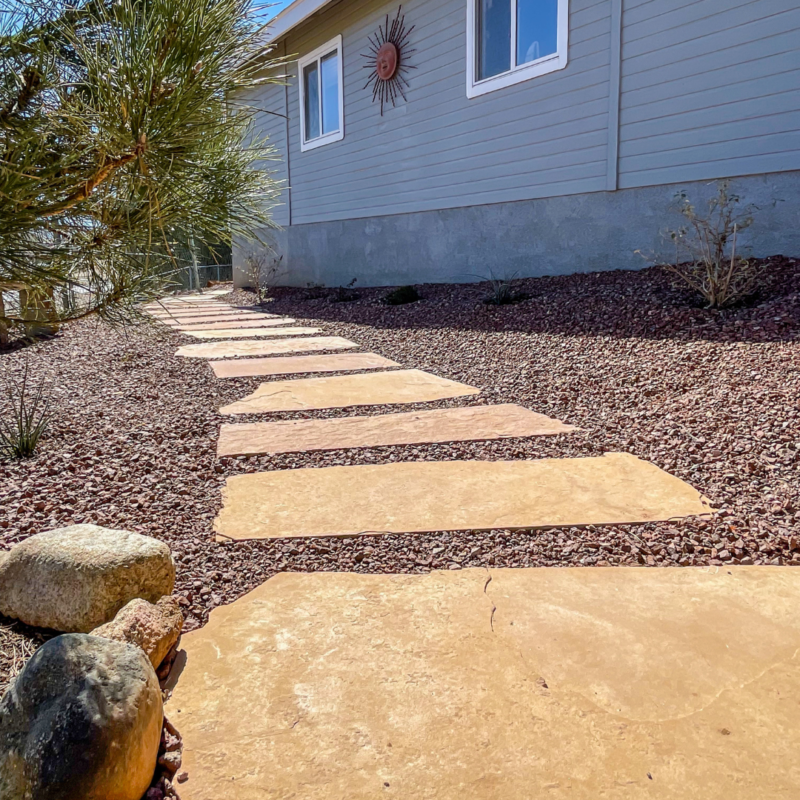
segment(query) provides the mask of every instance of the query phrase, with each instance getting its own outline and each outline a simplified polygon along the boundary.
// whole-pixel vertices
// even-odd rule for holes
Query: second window
[[[470,9],[469,22],[471,38],[468,95],[473,96],[566,66],[567,0],[468,0]]]
[[[341,40],[340,36],[298,61],[301,105],[301,150],[307,150],[342,139],[343,134],[342,53]]]

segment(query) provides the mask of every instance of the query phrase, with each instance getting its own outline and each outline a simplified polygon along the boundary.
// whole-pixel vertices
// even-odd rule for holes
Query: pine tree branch
[[[145,138],[143,134],[132,152],[106,162],[77,190],[60,202],[38,211],[38,217],[43,218],[48,218],[63,212],[88,199],[97,187],[110,177],[117,169],[139,158],[145,148]]]
[[[22,85],[16,97],[4,107],[0,109],[0,124],[5,125],[13,115],[17,115],[26,109],[35,95],[42,83],[40,74],[35,70],[29,67],[25,70]]]

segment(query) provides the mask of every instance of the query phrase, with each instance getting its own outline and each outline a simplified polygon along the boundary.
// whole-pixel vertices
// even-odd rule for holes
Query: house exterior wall
[[[466,97],[466,0],[408,0],[403,6],[407,24],[413,26],[409,99],[381,113],[364,86],[366,38],[397,8],[396,2],[337,0],[288,33],[281,43],[287,53],[304,55],[340,33],[343,39],[345,137],[339,142],[301,153],[297,78],[286,87],[268,87],[258,100],[266,108],[288,108],[289,123],[274,135],[287,160],[288,191],[275,221],[290,226],[278,238],[290,283],[346,283],[356,276],[360,285],[475,280],[494,275],[554,274],[584,269],[634,268],[645,264],[635,250],[659,250],[658,232],[672,222],[667,211],[678,184],[732,177],[746,201],[757,202],[760,211],[750,239],[755,252],[800,252],[797,230],[800,217],[800,7],[791,0],[570,0],[569,62],[565,69],[472,99]],[[702,184],[689,187],[696,197],[709,189]]]
[[[644,186],[800,169],[800,3],[790,0],[625,0],[623,18],[619,182],[621,187]]]

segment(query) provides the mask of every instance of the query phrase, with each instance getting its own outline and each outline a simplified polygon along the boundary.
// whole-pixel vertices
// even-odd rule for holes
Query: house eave
[[[307,19],[319,10],[334,0],[295,0],[268,24],[267,32],[269,41],[276,41],[292,29]]]

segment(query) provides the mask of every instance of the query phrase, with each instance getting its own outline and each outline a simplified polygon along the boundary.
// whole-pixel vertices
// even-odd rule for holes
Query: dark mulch
[[[778,257],[770,261],[770,276],[760,295],[744,307],[723,312],[706,311],[658,269],[514,281],[514,291],[527,299],[505,306],[486,305],[487,284],[418,286],[420,301],[394,307],[381,302],[388,289],[359,290],[357,299],[338,303],[334,290],[276,289],[267,307],[347,338],[402,364],[482,387],[482,396],[418,407],[515,402],[581,427],[580,434],[484,443],[400,447],[218,460],[215,455],[220,406],[253,391],[259,379],[216,381],[206,361],[175,358],[174,351],[189,338],[156,326],[122,330],[91,321],[73,324],[55,339],[0,354],[0,375],[18,376],[27,360],[32,375],[52,382],[56,420],[37,456],[28,461],[0,464],[0,545],[6,548],[32,534],[58,526],[87,522],[136,530],[168,541],[178,562],[178,586],[190,630],[204,622],[211,608],[233,600],[279,571],[420,572],[481,566],[541,566],[791,564],[800,560],[800,262]],[[721,510],[712,520],[524,532],[494,531],[218,544],[211,529],[226,476],[242,472],[405,460],[504,459],[589,456],[609,451],[629,451],[695,485]],[[399,406],[275,415],[284,418],[379,414]],[[0,688],[18,660],[12,656],[0,660]],[[253,304],[253,294],[236,291],[229,302]],[[30,635],[20,629],[17,648]]]

